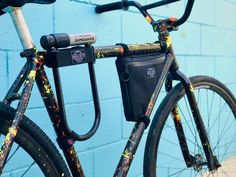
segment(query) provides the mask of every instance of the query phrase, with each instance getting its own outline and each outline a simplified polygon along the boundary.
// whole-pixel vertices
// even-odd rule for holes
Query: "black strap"
[[[123,55],[127,55],[129,53],[129,49],[127,45],[123,43],[118,43],[115,45],[118,45],[122,46],[123,50],[124,49]]]
[[[141,119],[141,120],[145,125],[146,129],[148,127],[150,122],[150,118],[146,116],[143,116]]]
[[[61,149],[66,149],[70,147],[75,143],[73,139],[69,137],[67,137],[59,138],[59,137],[55,140],[57,140],[58,144]]]

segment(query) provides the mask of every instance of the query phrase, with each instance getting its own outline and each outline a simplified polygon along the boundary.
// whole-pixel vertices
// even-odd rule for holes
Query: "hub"
[[[196,154],[194,158],[193,156],[193,169],[198,172],[202,170],[203,166],[207,166],[209,164],[205,161],[204,160],[201,154],[197,154],[197,156]]]

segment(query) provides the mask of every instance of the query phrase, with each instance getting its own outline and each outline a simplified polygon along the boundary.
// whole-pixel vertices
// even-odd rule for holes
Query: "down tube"
[[[150,100],[148,107],[145,114],[145,118],[141,121],[136,123],[135,124],[127,143],[125,148],[123,152],[118,165],[115,172],[114,177],[125,177],[127,174],[139,144],[143,135],[144,130],[145,130],[149,123],[150,119],[149,119],[154,106],[161,89],[170,67],[173,61],[173,57],[171,54],[167,54],[165,61],[165,63],[160,77],[158,81],[155,89]]]
[[[57,142],[61,142],[63,140],[64,140],[68,143],[64,143],[63,142],[64,146],[60,146],[62,149],[69,166],[70,169],[73,175],[73,177],[84,177],[84,173],[78,158],[77,154],[73,145],[74,144],[74,140],[69,138],[71,134],[71,132],[67,126],[68,125],[66,121],[66,120],[61,113],[60,109],[56,100],[50,84],[45,72],[43,65],[40,70],[37,73],[36,79],[37,85],[43,99],[46,108],[49,115],[55,131],[57,135],[57,140],[61,140]]]

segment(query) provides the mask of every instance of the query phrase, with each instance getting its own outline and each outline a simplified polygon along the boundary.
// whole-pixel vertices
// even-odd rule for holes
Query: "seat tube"
[[[14,24],[16,30],[21,42],[23,49],[27,49],[34,48],[34,46],[32,38],[30,33],[26,22],[21,9],[20,7],[9,7],[3,10],[7,11],[10,15]]]

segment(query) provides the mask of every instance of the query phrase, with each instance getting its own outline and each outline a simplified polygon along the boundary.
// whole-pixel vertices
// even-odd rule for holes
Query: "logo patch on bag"
[[[155,78],[156,76],[156,72],[155,67],[148,67],[150,68],[146,68],[146,74],[148,78]]]
[[[71,51],[72,61],[73,64],[78,64],[83,62],[84,60],[85,62],[86,56],[85,50],[80,50],[82,49],[79,50]]]

